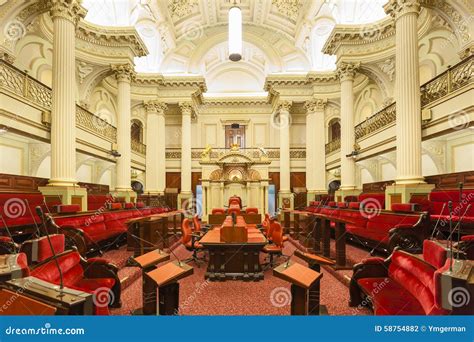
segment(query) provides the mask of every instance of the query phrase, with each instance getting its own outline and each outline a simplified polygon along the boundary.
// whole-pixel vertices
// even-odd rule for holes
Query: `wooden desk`
[[[322,274],[300,264],[289,261],[280,265],[273,270],[273,275],[291,283],[291,292],[292,296],[291,305],[291,315],[308,315],[309,311],[309,290],[313,288],[320,281]],[[318,300],[317,307],[319,307],[319,293],[318,296]]]
[[[146,282],[146,288],[144,288],[144,296],[146,296],[146,300],[144,304],[143,311],[144,315],[177,315],[179,312],[179,280],[193,274],[193,268],[185,263],[174,261],[159,267],[152,271],[145,274]]]
[[[262,215],[260,214],[246,214],[244,213],[238,216],[242,216],[247,224],[261,224],[262,220]],[[208,217],[208,224],[213,225],[221,225],[224,221],[228,215],[226,214],[209,214]]]
[[[315,216],[311,213],[306,212],[302,211],[294,211],[294,238],[299,240],[300,244],[310,250],[314,250],[315,240],[315,228],[316,220]]]
[[[172,212],[157,214],[144,217],[135,218],[127,221],[128,228],[127,233],[127,250],[134,250],[134,256],[137,257],[158,248],[162,249],[169,248],[172,243],[172,237],[177,235],[181,229],[181,223],[183,215],[181,211],[174,211]]]
[[[328,313],[327,309],[324,305],[320,305],[320,281],[317,281],[309,290],[309,295],[308,293],[309,301],[308,315],[318,315],[322,314],[327,315]],[[314,271],[320,273],[321,271],[321,265],[327,265],[332,266],[336,264],[333,260],[314,254],[310,253],[306,253],[299,250],[295,250],[295,255],[308,263],[308,267]]]
[[[263,272],[259,260],[259,253],[268,242],[264,235],[257,229],[248,226],[248,241],[241,243],[221,242],[220,237],[220,228],[217,227],[207,232],[199,241],[209,252],[209,262],[205,277],[211,281],[216,280],[224,281],[230,279],[252,280],[257,281],[263,279]]]
[[[60,292],[59,288],[55,285],[31,276],[28,277],[11,280],[1,285],[2,288],[16,293],[19,293],[32,299],[53,307],[56,308],[55,313],[58,315],[93,315],[93,295],[85,292],[72,289],[66,287]]]
[[[33,315],[37,316],[42,315],[55,315],[56,311],[57,311],[56,307],[49,305],[45,303],[23,295],[17,292],[15,292],[5,289],[0,289],[0,303],[6,303],[5,308],[3,308],[3,304],[0,308],[0,315]]]

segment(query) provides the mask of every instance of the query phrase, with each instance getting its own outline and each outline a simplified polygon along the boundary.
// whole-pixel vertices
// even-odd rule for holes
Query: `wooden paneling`
[[[27,192],[29,193],[38,191],[38,187],[44,186],[48,183],[47,179],[43,178],[24,176],[5,174],[0,174],[0,192]]]
[[[181,188],[181,173],[179,172],[167,172],[166,175],[166,188],[174,188],[178,189],[179,192]]]
[[[304,172],[291,172],[290,175],[290,186],[292,190],[295,188],[306,188],[306,173]]]
[[[275,185],[275,190],[277,194],[278,194],[280,187],[280,173],[278,172],[269,172],[270,185],[271,184]]]
[[[369,183],[363,184],[363,192],[366,193],[376,193],[385,192],[386,185],[387,186],[392,184],[395,182],[392,180],[388,181],[386,181]]]
[[[196,187],[201,184],[202,172],[192,172],[192,178],[191,183],[192,191],[195,195],[196,191]]]

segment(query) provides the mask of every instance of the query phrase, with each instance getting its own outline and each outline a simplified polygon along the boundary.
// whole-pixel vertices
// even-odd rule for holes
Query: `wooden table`
[[[247,224],[260,224],[262,221],[262,215],[260,214],[246,214],[244,213],[238,216],[242,216]],[[208,217],[208,224],[213,225],[221,225],[224,221],[228,215],[226,214],[209,214]]]
[[[320,281],[322,274],[300,264],[289,261],[277,266],[273,271],[274,276],[289,282],[291,283],[291,293],[292,297],[291,302],[291,315],[308,315],[310,306],[309,303],[309,291]],[[318,301],[317,305],[319,308],[319,293],[317,299]]]
[[[293,211],[294,217],[294,238],[300,242],[300,244],[310,250],[314,250],[315,240],[315,231],[316,217],[311,213],[303,211]]]
[[[127,250],[134,250],[134,256],[138,256],[144,254],[157,248],[168,248],[172,243],[173,238],[177,236],[181,229],[181,223],[183,215],[181,211],[175,211],[171,212],[130,219],[127,222],[128,227],[127,234]]]
[[[216,280],[224,281],[229,279],[252,280],[257,281],[263,279],[263,272],[259,260],[259,253],[268,242],[264,235],[253,225],[247,225],[248,241],[239,243],[231,242],[222,242],[220,238],[220,228],[218,227],[208,231],[199,241],[209,252],[209,262],[205,277],[211,281]]]

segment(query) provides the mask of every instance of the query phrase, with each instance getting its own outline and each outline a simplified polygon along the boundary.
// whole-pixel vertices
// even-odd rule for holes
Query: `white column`
[[[117,148],[121,156],[117,158],[117,166],[116,164],[117,174],[116,185],[115,190],[119,192],[131,192],[131,133],[130,129],[131,115],[131,80],[134,75],[133,66],[130,64],[124,64],[122,65],[113,65],[112,69],[115,73],[117,81],[118,92],[117,96],[118,108],[117,133]]]
[[[327,99],[314,99],[305,103],[305,106],[307,110],[306,121],[306,186],[308,194],[308,201],[313,200],[315,194],[327,192],[326,187],[326,176],[325,153],[325,117],[324,113],[327,102]]]
[[[351,157],[347,157],[354,149],[355,140],[354,121],[354,99],[353,82],[358,64],[344,63],[340,63],[337,71],[341,86],[341,147],[340,151],[341,167],[341,185],[340,190],[345,191],[350,191],[356,189],[355,176],[355,160]]]
[[[289,193],[291,189],[290,188],[290,131],[291,119],[289,110],[292,104],[290,101],[285,101],[280,104],[279,109],[279,124],[278,128],[280,133],[280,193]]]
[[[181,155],[181,190],[182,198],[187,198],[191,197],[192,192],[191,185],[191,171],[192,173],[191,165],[192,161],[191,156],[191,125],[192,105],[189,103],[180,103],[180,106],[182,114],[182,132]]]
[[[166,178],[165,149],[165,110],[168,108],[166,104],[155,101],[149,101],[144,104],[147,113],[146,152],[146,191],[144,192],[154,195],[164,195]]]
[[[53,36],[52,81],[52,112],[51,135],[51,178],[48,185],[67,187],[77,185],[76,174],[76,113],[75,92],[76,88],[75,73],[75,28],[79,20],[85,16],[86,12],[80,5],[79,1],[73,0],[69,1],[61,0],[52,1],[50,13],[53,23],[54,32]]]
[[[395,89],[396,109],[397,165],[396,184],[410,184],[423,183],[421,155],[421,113],[419,67],[418,46],[418,36],[417,21],[420,9],[420,0],[392,0],[386,5],[385,10],[394,17],[396,26],[396,80]]]

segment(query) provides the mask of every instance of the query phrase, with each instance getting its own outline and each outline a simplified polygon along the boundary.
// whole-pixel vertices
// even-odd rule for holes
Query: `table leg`
[[[311,315],[319,315],[321,310],[320,309],[320,281],[317,281],[309,290],[309,296],[308,294],[309,299],[308,308],[308,314]],[[320,265],[316,263],[315,264],[309,265],[311,269],[319,273],[320,273]]]
[[[308,291],[305,289],[301,287],[294,284],[292,284],[291,287],[291,293],[292,297],[291,304],[291,315],[308,315]]]
[[[179,283],[175,282],[170,284],[169,284],[159,288],[158,290],[159,296],[159,315],[179,315]]]
[[[323,218],[321,221],[322,226],[323,240],[323,256],[330,258],[330,233],[331,235],[330,226],[330,222],[327,220]]]
[[[315,225],[313,233],[314,240],[313,249],[315,253],[321,253],[321,221],[320,219],[316,219],[315,221]]]
[[[337,269],[351,269],[346,264],[346,234],[345,224],[341,222],[336,222],[335,233],[336,256],[336,264],[334,267]]]

